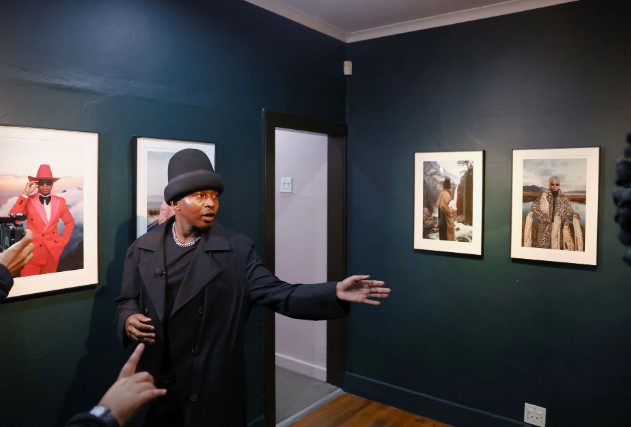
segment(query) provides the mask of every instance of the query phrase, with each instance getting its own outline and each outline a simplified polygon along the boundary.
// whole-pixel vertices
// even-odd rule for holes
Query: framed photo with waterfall
[[[163,193],[168,181],[168,163],[174,153],[186,148],[194,148],[206,152],[214,168],[215,166],[215,144],[211,142],[200,142],[142,137],[135,137],[134,155],[136,167],[135,176],[136,222],[136,234],[138,238],[157,225],[165,221],[173,214],[172,208],[165,203]]]
[[[415,188],[414,211],[414,249],[438,251],[478,255],[482,255],[482,234],[484,151],[469,151],[467,152],[439,152],[415,153]]]
[[[511,257],[532,260],[590,265],[597,265],[597,253],[598,194],[599,176],[599,147],[523,150],[513,150],[511,229]]]
[[[7,298],[37,296],[52,292],[98,284],[98,133],[25,127],[0,126],[0,226],[0,252],[4,251],[30,231],[32,235],[33,255],[15,279]]]

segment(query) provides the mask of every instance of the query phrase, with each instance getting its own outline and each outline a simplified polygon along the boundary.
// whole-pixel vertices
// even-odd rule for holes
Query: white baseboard
[[[277,353],[275,353],[275,361],[277,366],[296,372],[321,381],[326,381],[326,368],[322,367],[297,359]]]

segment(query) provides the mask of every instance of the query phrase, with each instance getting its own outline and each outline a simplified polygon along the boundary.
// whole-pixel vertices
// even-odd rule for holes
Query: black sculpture
[[[621,229],[618,236],[620,241],[627,246],[631,245],[631,132],[625,137],[628,144],[624,151],[624,157],[618,159],[616,166],[617,179],[616,180],[616,187],[613,193],[614,202],[617,208],[615,218],[616,223],[620,225]],[[631,250],[629,250],[623,258],[625,262],[631,265]]]

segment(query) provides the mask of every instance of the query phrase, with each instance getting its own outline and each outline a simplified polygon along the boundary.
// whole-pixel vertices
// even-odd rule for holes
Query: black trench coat
[[[185,400],[185,426],[245,426],[245,387],[244,330],[249,313],[254,305],[263,305],[290,317],[313,320],[338,318],[347,315],[349,304],[335,297],[336,282],[317,284],[289,284],[278,279],[263,266],[249,238],[215,224],[211,230],[202,237],[175,301],[169,320],[169,338],[177,385]],[[156,229],[142,236],[133,243],[127,251],[121,293],[117,300],[117,332],[125,345],[131,344],[125,334],[124,325],[128,316],[142,312],[152,319],[156,334],[156,342],[146,348],[139,365],[139,370],[146,370],[155,376],[159,370],[164,349],[164,333],[161,322],[164,317],[165,286],[164,279],[164,246],[165,232],[170,231],[172,219]]]

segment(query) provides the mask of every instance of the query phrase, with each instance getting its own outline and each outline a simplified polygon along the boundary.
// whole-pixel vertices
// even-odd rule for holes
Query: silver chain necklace
[[[182,248],[188,248],[196,244],[201,239],[201,235],[192,241],[187,243],[181,243],[178,239],[176,235],[175,227],[175,223],[173,223],[172,228],[172,233],[173,239],[176,245]]]

